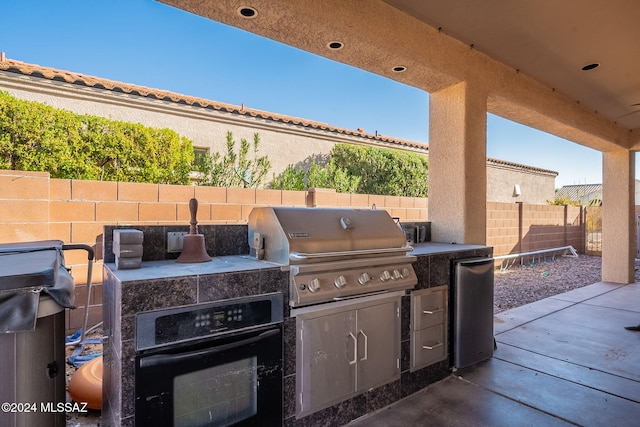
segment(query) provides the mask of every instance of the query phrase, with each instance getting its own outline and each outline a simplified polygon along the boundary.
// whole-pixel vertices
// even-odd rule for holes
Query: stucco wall
[[[244,138],[251,142],[255,132],[259,133],[261,141],[258,155],[267,155],[272,164],[271,173],[277,175],[290,164],[296,164],[313,155],[328,154],[336,143],[347,143],[381,147],[387,147],[427,153],[427,146],[418,148],[377,140],[370,137],[344,134],[297,124],[274,121],[248,115],[235,114],[210,108],[205,108],[96,88],[5,72],[0,72],[0,90],[6,91],[16,98],[44,103],[48,105],[82,114],[88,114],[163,128],[170,128],[193,141],[194,147],[207,148],[214,152],[226,152],[226,132],[231,131],[236,141]],[[271,181],[271,174],[266,178]]]
[[[538,173],[519,168],[497,165],[488,165],[487,172],[487,201],[510,203],[519,202],[534,204],[544,204],[555,199],[555,176],[544,173]],[[515,184],[519,186],[521,193],[518,197],[514,193]]]
[[[267,176],[268,181],[291,164],[296,164],[314,155],[328,154],[336,142],[409,150],[427,155],[428,147],[419,148],[372,139],[366,136],[350,135],[291,123],[279,122],[249,115],[234,114],[209,108],[193,106],[114,91],[6,72],[0,72],[0,90],[6,91],[17,98],[41,103],[82,114],[88,114],[158,127],[167,127],[190,139],[196,148],[207,148],[213,152],[226,150],[226,133],[231,130],[237,142],[242,138],[252,141],[254,133],[258,132],[261,139],[259,155],[267,155],[272,163],[271,175]],[[553,199],[554,179],[532,171],[524,172],[520,168],[487,162],[487,201],[522,201],[528,203],[545,203],[549,199]],[[514,184],[520,184],[523,191],[522,197],[512,199],[508,188],[513,189]]]

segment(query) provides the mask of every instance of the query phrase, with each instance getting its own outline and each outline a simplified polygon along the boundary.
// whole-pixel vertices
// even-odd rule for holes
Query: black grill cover
[[[74,284],[73,279],[65,267],[62,249],[63,242],[55,240],[0,244],[0,333],[5,333],[34,330],[36,323],[41,293],[48,294],[59,306],[67,308],[73,308],[74,298]]]

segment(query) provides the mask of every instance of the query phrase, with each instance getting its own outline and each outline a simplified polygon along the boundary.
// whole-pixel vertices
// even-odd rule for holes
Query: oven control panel
[[[136,346],[138,350],[176,343],[245,329],[282,321],[282,294],[278,293],[251,297],[226,300],[210,303],[198,304],[163,310],[143,312],[136,315]]]

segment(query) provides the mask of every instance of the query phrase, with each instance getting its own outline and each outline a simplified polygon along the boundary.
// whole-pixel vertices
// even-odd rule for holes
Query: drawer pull
[[[426,314],[431,315],[439,313],[444,311],[444,309],[442,308],[434,310],[433,311],[423,310],[423,314]]]
[[[433,350],[439,347],[442,347],[443,345],[443,343],[441,342],[439,342],[432,346],[428,346],[424,345],[421,347],[424,349],[430,350]]]

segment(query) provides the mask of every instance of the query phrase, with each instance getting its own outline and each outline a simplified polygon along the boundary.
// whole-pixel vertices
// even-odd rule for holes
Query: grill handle
[[[327,252],[309,253],[295,252],[291,252],[289,256],[290,261],[306,261],[314,259],[321,259],[351,256],[361,256],[387,254],[396,254],[405,253],[413,251],[413,248],[409,246],[405,246],[400,248],[387,248],[377,249],[359,250],[349,251]]]

